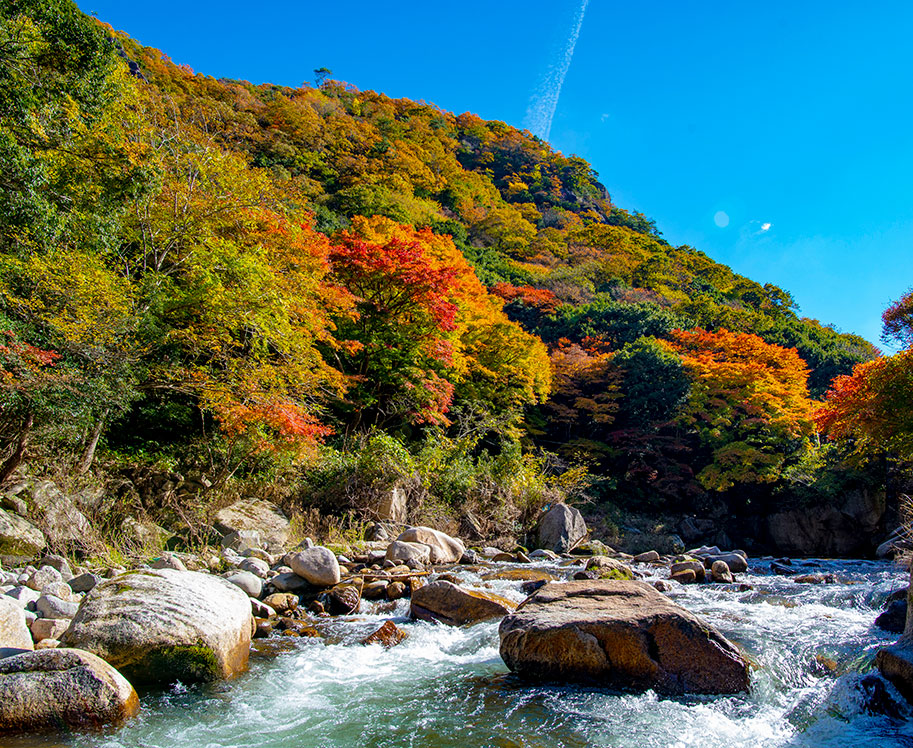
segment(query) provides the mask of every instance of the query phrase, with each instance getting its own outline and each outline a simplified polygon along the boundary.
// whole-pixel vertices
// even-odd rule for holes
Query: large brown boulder
[[[261,499],[244,499],[222,509],[216,514],[214,526],[223,535],[243,531],[257,531],[267,550],[274,553],[282,552],[287,545],[291,529],[289,520],[282,510],[275,504]]]
[[[465,546],[462,541],[446,534],[428,527],[418,526],[409,528],[399,535],[396,540],[402,542],[422,544],[429,546],[429,556],[431,564],[443,564],[458,563],[465,551]]]
[[[419,620],[433,621],[455,626],[470,624],[505,616],[516,607],[515,603],[499,596],[463,588],[449,582],[439,580],[415,590],[412,594],[410,612],[412,617]]]
[[[575,508],[562,503],[557,503],[541,516],[532,534],[532,546],[553,551],[557,553],[567,553],[581,542],[587,536],[587,528],[581,513]]]
[[[0,732],[19,732],[80,727],[95,727],[120,723],[134,716],[139,710],[140,704],[134,688],[117,670],[95,655],[75,649],[55,648],[23,653],[0,660]]]
[[[159,569],[128,572],[97,585],[84,600],[62,640],[64,646],[84,649],[101,657],[119,670],[133,683],[157,683],[209,681],[233,676],[247,669],[251,631],[251,605],[248,596],[236,586],[216,576],[198,572]]]
[[[585,581],[552,583],[540,589],[502,622],[500,628],[500,653],[508,667],[521,676],[533,679],[592,682],[610,687],[677,693],[687,692],[717,694],[745,691],[749,686],[748,662],[732,644],[713,628],[674,603],[645,583],[626,581]]]

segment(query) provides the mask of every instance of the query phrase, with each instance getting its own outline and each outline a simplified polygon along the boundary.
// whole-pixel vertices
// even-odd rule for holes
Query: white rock
[[[395,540],[387,548],[385,555],[385,560],[397,563],[408,563],[410,560],[423,565],[430,563],[431,548],[425,544]]]
[[[98,585],[84,600],[70,627],[61,640],[67,646],[75,646],[95,653],[120,670],[133,682],[159,683],[204,681],[233,676],[247,668],[251,630],[251,608],[248,596],[229,582],[207,573],[162,569],[128,572]]]
[[[53,583],[64,581],[62,576],[58,570],[50,566],[43,566],[31,574],[26,582],[26,586],[34,590],[41,591]]]
[[[397,541],[423,544],[429,547],[430,563],[437,564],[458,563],[466,549],[462,541],[432,528],[421,526],[408,528],[397,537]]]
[[[33,638],[36,644],[46,639],[51,639],[58,640],[65,632],[70,625],[71,619],[61,619],[39,618],[32,622],[30,629]]]
[[[5,596],[0,596],[0,649],[6,648],[19,649],[33,649],[32,637],[29,632],[25,611],[18,602]]]

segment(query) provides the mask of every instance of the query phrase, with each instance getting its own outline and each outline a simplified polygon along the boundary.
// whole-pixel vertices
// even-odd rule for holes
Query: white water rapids
[[[330,623],[333,644],[317,639],[282,640],[290,650],[269,658],[252,658],[250,673],[228,684],[175,689],[144,695],[142,715],[122,729],[43,742],[39,745],[117,748],[227,748],[231,746],[302,748],[449,747],[554,748],[594,746],[618,748],[681,748],[913,746],[913,715],[906,706],[896,718],[866,714],[858,683],[871,668],[876,650],[896,638],[872,626],[886,594],[905,585],[905,572],[886,562],[796,561],[797,574],[818,571],[836,573],[838,584],[808,585],[770,574],[768,562],[758,561],[738,580],[753,585],[751,590],[709,585],[676,586],[670,597],[715,625],[754,660],[751,694],[722,697],[663,697],[653,693],[629,694],[572,686],[528,685],[509,674],[498,653],[497,621],[460,629],[405,621],[409,602],[400,600],[395,610]],[[387,618],[392,618],[411,635],[404,643],[389,650],[357,643]],[[493,591],[521,600],[518,583],[492,582]],[[465,581],[480,584],[478,576],[462,571]]]

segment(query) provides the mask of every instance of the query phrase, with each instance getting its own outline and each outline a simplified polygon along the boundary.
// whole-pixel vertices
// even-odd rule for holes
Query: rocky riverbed
[[[870,673],[876,650],[896,637],[872,625],[886,599],[905,584],[903,571],[889,563],[747,558],[739,552],[704,547],[674,558],[649,552],[633,559],[594,542],[565,555],[548,550],[467,548],[459,541],[423,527],[340,554],[307,544],[282,555],[248,530],[228,528],[224,550],[215,558],[166,555],[154,561],[159,570],[96,570],[94,591],[76,592],[94,572],[62,567],[62,558],[4,572],[4,595],[31,624],[31,641],[24,642],[20,626],[17,646],[33,645],[48,651],[0,659],[0,691],[6,663],[51,656],[70,657],[58,642],[96,652],[128,673],[143,698],[139,716],[97,734],[68,730],[50,737],[15,738],[17,744],[142,746],[317,745],[858,745],[863,733],[885,745],[909,745],[909,707],[889,683]],[[542,678],[518,665],[516,631],[555,630],[568,623],[569,598],[577,600],[569,625],[606,654],[613,677],[576,668],[582,657],[562,657],[562,647],[526,642],[535,662],[554,657],[561,667]],[[698,645],[681,639],[682,632],[727,655],[722,660],[701,658]],[[121,722],[132,715],[131,695],[117,682],[125,708],[104,721]],[[50,597],[69,602],[61,584],[70,587],[73,606],[47,617]],[[65,621],[60,639],[44,638],[43,621]],[[614,666],[627,658],[636,670],[620,679]],[[208,563],[222,574],[185,570]],[[739,683],[739,666],[751,681]],[[521,675],[509,674],[505,660]]]

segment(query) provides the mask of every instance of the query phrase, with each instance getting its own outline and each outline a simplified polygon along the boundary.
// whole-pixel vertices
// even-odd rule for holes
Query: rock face
[[[419,526],[409,528],[397,537],[397,541],[422,544],[429,547],[429,556],[431,564],[443,564],[458,563],[465,551],[465,546],[461,540],[451,537],[444,533],[428,527]]]
[[[0,649],[6,648],[21,649],[33,649],[33,642],[26,621],[25,608],[14,599],[5,595],[0,595]]]
[[[79,507],[74,497],[63,493],[55,484],[49,481],[40,481],[34,488],[32,494],[33,504],[41,516],[40,524],[43,526],[48,543],[57,548],[71,547],[84,548],[91,542],[93,531],[90,523]]]
[[[516,607],[514,603],[498,596],[462,588],[447,581],[437,581],[413,591],[410,612],[412,617],[419,620],[434,621],[453,626],[459,626],[505,616]]]
[[[378,519],[382,521],[389,521],[398,524],[405,523],[407,516],[407,507],[406,492],[397,487],[388,492],[378,504],[375,511]]]
[[[605,686],[676,693],[688,692],[714,694],[731,693],[747,690],[749,686],[748,663],[735,647],[718,632],[644,583],[611,581],[580,581],[546,585],[502,621],[500,628],[500,654],[511,671],[532,679],[594,682]]]
[[[75,649],[54,648],[20,654],[0,660],[0,732],[18,732],[69,727],[99,726],[122,722],[134,716],[140,707],[137,695],[130,683],[114,668],[95,655]]]
[[[33,557],[42,551],[46,544],[45,536],[39,529],[23,518],[15,514],[0,509],[0,557],[22,558]]]
[[[546,513],[541,516],[533,534],[533,543],[536,547],[553,551],[557,553],[567,553],[586,537],[587,531],[585,522],[581,514],[578,510],[563,503],[559,503],[551,507]]]
[[[825,505],[782,512],[770,515],[766,521],[771,544],[778,554],[793,556],[844,557],[867,557],[875,548],[874,538],[878,538],[885,509],[885,498],[883,493],[859,489],[847,493],[840,501]]]
[[[294,573],[312,585],[320,587],[331,587],[339,583],[341,577],[339,564],[334,552],[322,546],[315,547],[288,554],[286,558]]]
[[[287,517],[277,505],[260,499],[244,499],[221,510],[216,514],[215,528],[223,535],[242,530],[258,531],[263,542],[269,552],[281,552],[287,545],[290,532],[290,524]]]
[[[251,606],[247,595],[229,582],[209,574],[163,569],[128,572],[100,584],[89,593],[62,639],[63,645],[87,650],[103,658],[135,683],[159,683],[205,681],[231,677],[246,669],[251,635]]]

